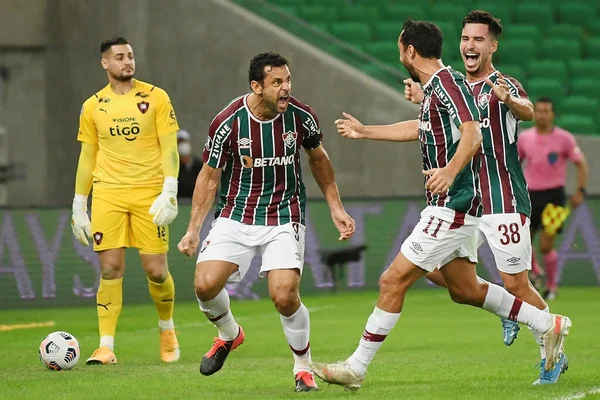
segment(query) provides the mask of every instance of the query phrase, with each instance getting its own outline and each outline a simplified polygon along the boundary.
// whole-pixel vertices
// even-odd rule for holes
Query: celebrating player
[[[348,239],[354,232],[354,221],[344,210],[335,181],[334,170],[321,142],[322,134],[314,111],[291,96],[291,77],[287,59],[278,53],[269,52],[259,54],[250,61],[249,81],[252,92],[235,99],[219,113],[211,123],[203,155],[205,165],[198,177],[193,197],[191,217],[187,233],[177,247],[190,257],[195,254],[199,244],[199,231],[212,204],[219,179],[221,183],[220,201],[217,206],[216,219],[202,244],[196,266],[195,289],[201,309],[218,330],[218,337],[201,361],[200,372],[205,375],[212,375],[221,369],[229,353],[244,342],[244,333],[230,312],[230,299],[224,287],[228,280],[239,281],[244,277],[256,252],[260,251],[262,258],[260,276],[267,277],[270,296],[280,316],[286,338],[293,353],[295,362],[293,369],[297,391],[309,391],[318,389],[310,370],[309,313],[300,300],[299,287],[304,260],[306,195],[300,168],[300,149],[304,148],[308,156],[310,168],[328,203],[333,221],[340,234],[340,240]]]
[[[367,368],[377,351],[400,317],[406,292],[411,285],[422,276],[441,265],[440,270],[452,299],[456,302],[480,307],[501,317],[521,322],[542,333],[547,352],[546,370],[552,369],[559,358],[563,340],[571,325],[569,318],[546,313],[517,298],[499,286],[478,280],[475,270],[477,259],[476,233],[482,210],[481,198],[479,192],[479,151],[482,139],[479,126],[480,114],[465,77],[448,67],[444,67],[440,59],[442,50],[442,33],[435,24],[407,20],[399,39],[400,60],[415,82],[425,82],[423,97],[419,119],[385,126],[365,126],[346,113],[347,119],[335,121],[341,134],[353,138],[364,138],[393,141],[420,141],[424,168],[427,204],[416,227],[402,245],[400,253],[380,278],[380,293],[377,305],[368,320],[358,347],[351,357],[337,364],[313,364],[312,369],[324,381],[357,390],[362,384]]]
[[[497,48],[502,29],[501,22],[485,11],[477,10],[470,12],[463,20],[460,49],[466,71],[467,80],[475,95],[482,115],[481,128],[483,139],[483,154],[480,178],[483,212],[478,231],[478,246],[487,239],[505,288],[512,294],[548,313],[549,307],[529,281],[528,272],[531,268],[532,250],[530,232],[531,205],[517,147],[517,133],[520,120],[533,120],[533,105],[519,82],[495,69],[492,63],[493,54]],[[555,383],[567,367],[567,358],[563,356],[551,372],[544,369],[546,356],[541,333],[531,330],[540,349],[542,359],[539,378],[533,384]],[[505,344],[509,346],[513,343],[519,330],[518,323],[502,317]],[[418,83],[407,80],[405,90],[406,99],[419,104],[423,95]],[[438,270],[425,275],[441,287],[446,285]]]
[[[165,91],[153,85],[134,79],[135,61],[132,48],[124,38],[118,37],[101,43],[101,64],[107,74],[109,84],[85,101],[81,110],[78,138],[82,145],[78,166],[72,218],[73,235],[85,246],[89,245],[88,238],[92,238],[100,261],[102,274],[97,295],[97,306],[100,336],[100,346],[87,361],[87,364],[113,364],[118,361],[114,353],[114,339],[117,322],[122,306],[122,282],[125,266],[125,247],[137,247],[148,281],[149,291],[159,313],[160,353],[163,362],[177,362],[180,353],[172,319],[175,293],[174,283],[168,269],[167,260],[169,237],[168,226],[177,216],[177,191],[178,157],[176,133],[179,129],[171,102]],[[92,222],[87,215],[87,198],[93,183]]]
[[[544,294],[547,299],[554,299],[556,294],[557,255],[554,245],[556,233],[561,230],[559,226],[552,227],[549,223],[545,226],[542,220],[544,215],[553,209],[547,205],[565,207],[566,203],[565,185],[567,172],[567,160],[573,162],[577,170],[577,189],[570,199],[570,208],[576,208],[583,202],[588,178],[588,166],[585,158],[572,134],[554,125],[554,104],[550,98],[539,98],[535,104],[535,126],[521,133],[518,147],[519,155],[524,162],[525,175],[529,188],[532,206],[532,237],[543,227],[540,236],[540,249],[542,253],[546,272],[546,290]],[[534,279],[541,273],[533,251]],[[556,219],[563,222],[566,215],[563,208],[563,218]]]

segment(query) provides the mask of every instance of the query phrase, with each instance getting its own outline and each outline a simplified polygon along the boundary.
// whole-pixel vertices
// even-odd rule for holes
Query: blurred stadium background
[[[64,384],[72,390],[60,398],[107,398],[97,387],[112,379],[122,398],[162,398],[155,370],[157,337],[141,333],[156,323],[136,251],[128,252],[124,294],[125,305],[118,332],[119,352],[126,360],[105,376],[80,367],[80,375],[47,378],[36,361],[35,346],[49,330],[67,329],[80,336],[84,358],[96,342],[95,296],[100,268],[92,249],[82,247],[71,236],[70,217],[79,144],[75,139],[81,102],[107,83],[99,62],[99,43],[108,37],[120,35],[130,40],[136,55],[136,77],[163,87],[170,94],[181,127],[191,133],[194,152],[200,155],[211,119],[231,98],[248,90],[247,70],[250,57],[265,50],[280,51],[291,59],[294,95],[317,110],[345,205],[357,222],[357,233],[349,243],[340,243],[314,180],[308,176],[307,256],[302,291],[313,315],[314,350],[327,360],[336,360],[355,346],[355,335],[333,344],[325,339],[335,331],[359,333],[376,293],[351,294],[355,291],[377,290],[377,280],[414,225],[424,204],[419,146],[343,140],[335,134],[333,122],[344,110],[370,124],[385,124],[416,117],[417,108],[403,99],[402,90],[405,71],[398,61],[396,42],[402,22],[409,17],[434,21],[444,30],[444,62],[462,70],[458,47],[462,18],[469,9],[482,8],[501,18],[506,30],[494,59],[497,68],[521,80],[532,99],[548,95],[556,104],[558,125],[573,132],[588,159],[591,172],[586,203],[572,214],[557,241],[561,287],[568,286],[551,306],[556,312],[569,312],[582,328],[571,350],[580,371],[553,392],[532,392],[530,385],[538,372],[528,364],[539,357],[529,336],[507,352],[501,342],[500,324],[493,318],[481,318],[477,311],[452,305],[445,294],[420,282],[401,334],[390,339],[363,398],[433,397],[458,398],[540,398],[589,389],[598,376],[597,287],[600,283],[600,173],[600,79],[600,0],[234,0],[0,0],[0,328],[51,319],[55,326],[4,333],[2,353],[15,362],[3,367],[7,384],[0,391],[0,398],[45,398]],[[278,373],[289,368],[289,355],[275,313],[268,301],[235,305],[257,340],[231,362],[244,368],[225,371],[215,379],[200,381],[209,398],[287,398],[289,378]],[[213,331],[197,309],[192,289],[194,262],[174,250],[186,227],[190,204],[180,198],[180,215],[171,228],[170,266],[177,286],[176,324],[181,332],[182,362],[171,369],[170,384],[183,397],[195,389],[198,356],[207,348]],[[245,280],[230,291],[240,300],[267,297],[265,282],[256,277],[257,258]],[[499,281],[489,248],[481,247],[479,274],[493,281]],[[479,319],[483,324],[465,330],[456,326]],[[438,385],[429,385],[422,376],[441,375]],[[529,361],[518,362],[515,352],[528,350]],[[278,344],[268,355],[259,342]],[[574,189],[574,170],[569,171],[568,193]],[[445,365],[451,361],[462,366],[459,374]],[[506,388],[506,379],[519,379],[515,387]],[[405,384],[401,389],[395,386],[400,376]],[[63,307],[82,306],[67,313]],[[432,320],[429,313],[432,307],[438,312]],[[332,398],[334,390],[320,392]]]
[[[376,288],[377,278],[410,229],[423,202],[419,152],[416,146],[342,140],[334,131],[333,120],[346,110],[368,123],[389,123],[416,116],[416,107],[403,100],[401,89],[405,71],[398,61],[396,42],[402,20],[410,17],[437,22],[445,33],[444,61],[462,70],[458,46],[461,19],[470,8],[484,8],[502,19],[505,29],[495,60],[497,67],[521,80],[532,98],[549,95],[557,104],[557,124],[574,132],[590,163],[589,199],[569,220],[569,227],[560,238],[562,285],[597,285],[600,280],[600,246],[597,229],[600,213],[600,175],[594,173],[600,166],[596,153],[600,152],[600,82],[596,76],[600,69],[600,2],[596,0],[475,2],[459,0],[326,0],[146,1],[0,0],[0,212],[0,308],[47,306],[62,304],[92,304],[100,269],[93,251],[78,246],[70,233],[70,210],[79,145],[75,139],[81,102],[105,84],[105,76],[99,65],[99,42],[112,35],[123,35],[130,40],[136,53],[137,77],[165,88],[171,96],[181,127],[191,132],[194,152],[200,155],[209,122],[229,99],[247,90],[248,59],[262,50],[277,50],[290,57],[294,79],[293,94],[316,109],[324,131],[326,147],[336,168],[340,189],[360,228],[350,244],[338,244],[315,182],[309,177],[306,181],[310,198],[307,273],[303,283],[305,292],[330,290],[334,279],[324,257],[331,251],[366,245],[358,260],[336,270],[337,289]],[[132,301],[147,301],[146,286],[134,251],[130,255],[125,294]],[[181,288],[192,280],[193,262],[171,251],[171,266]],[[249,273],[240,296],[265,295],[265,284]],[[184,205],[171,233],[172,250],[184,231],[189,209]],[[482,248],[482,275],[494,270],[486,248]],[[193,300],[192,290],[178,290],[179,299]]]

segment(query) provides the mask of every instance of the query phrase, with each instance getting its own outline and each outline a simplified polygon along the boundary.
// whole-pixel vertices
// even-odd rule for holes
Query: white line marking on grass
[[[557,397],[556,400],[576,400],[585,398],[587,395],[600,394],[600,387],[596,387],[591,389],[584,392],[579,392],[575,393],[565,396],[561,397]]]
[[[16,324],[4,325],[0,325],[0,332],[12,331],[14,330],[25,329],[29,329],[43,327],[50,327],[55,326],[55,322],[53,321],[48,321],[44,322],[36,322],[24,324]]]

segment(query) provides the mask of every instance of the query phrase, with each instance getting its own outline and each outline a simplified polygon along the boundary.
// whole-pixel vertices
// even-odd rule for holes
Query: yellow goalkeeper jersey
[[[123,95],[117,95],[108,85],[85,101],[81,110],[78,137],[79,141],[98,145],[97,159],[93,174],[94,183],[100,182],[125,187],[162,185],[164,179],[163,175],[159,137],[176,132],[179,128],[174,111],[168,95],[163,89],[135,79],[133,89]]]

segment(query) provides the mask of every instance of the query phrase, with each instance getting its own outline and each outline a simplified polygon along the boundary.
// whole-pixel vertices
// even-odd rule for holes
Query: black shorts
[[[548,204],[552,204],[560,206],[565,206],[566,202],[566,194],[564,186],[557,188],[539,191],[529,191],[532,209],[531,220],[531,229],[533,233],[542,227],[542,221],[541,217],[544,209]],[[560,228],[557,233],[560,233]]]

